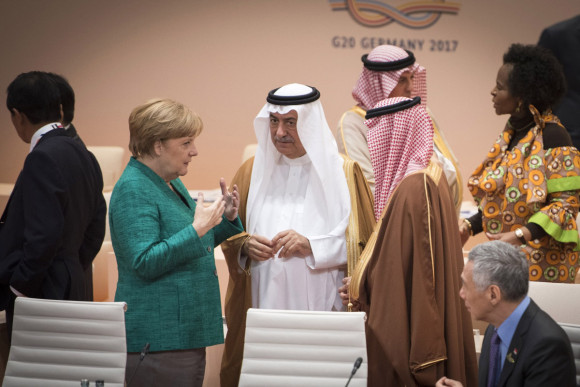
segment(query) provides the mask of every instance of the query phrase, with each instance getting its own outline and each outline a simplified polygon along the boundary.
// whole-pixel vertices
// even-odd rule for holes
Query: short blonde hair
[[[130,134],[129,149],[134,157],[154,154],[154,146],[156,141],[184,137],[197,137],[201,132],[203,128],[203,124],[200,117],[183,104],[169,99],[162,99],[156,98],[134,108],[129,117],[129,126]]]

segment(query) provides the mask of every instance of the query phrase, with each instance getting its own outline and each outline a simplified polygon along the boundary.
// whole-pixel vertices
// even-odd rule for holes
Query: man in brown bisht
[[[433,386],[441,376],[451,374],[468,386],[477,386],[477,368],[471,318],[458,296],[463,261],[460,237],[456,230],[457,217],[446,179],[441,166],[433,156],[433,128],[428,115],[420,103],[420,98],[395,97],[383,100],[366,113],[370,154],[376,179],[375,198],[375,214],[380,214],[379,222],[358,262],[350,283],[350,296],[368,316],[366,330],[369,386]],[[348,302],[347,285],[340,289],[343,302]]]
[[[303,310],[342,310],[341,300],[336,290],[344,277],[346,266],[354,268],[354,260],[358,259],[375,225],[371,192],[358,164],[340,156],[334,139],[326,121],[318,90],[313,87],[294,83],[272,90],[253,123],[258,143],[255,157],[248,160],[240,167],[231,184],[237,184],[240,197],[239,215],[246,231],[231,237],[222,246],[230,276],[225,302],[225,312],[228,330],[221,364],[220,383],[222,387],[237,386],[242,366],[247,308]]]

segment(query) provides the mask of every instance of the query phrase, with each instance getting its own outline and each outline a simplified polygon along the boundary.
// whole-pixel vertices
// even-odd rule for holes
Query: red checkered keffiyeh
[[[426,74],[426,69],[416,62],[408,67],[394,71],[375,71],[364,68],[356,84],[353,89],[352,96],[356,100],[358,105],[365,110],[369,110],[378,102],[388,97],[397,84],[401,75],[406,71],[410,71],[414,72],[414,96],[421,96],[421,104],[426,107],[427,97]],[[383,45],[375,48],[368,55],[367,59],[372,61],[381,62],[391,62],[403,59],[409,56],[406,51],[398,47],[389,45]]]
[[[368,119],[364,122],[369,128],[367,137],[372,164],[375,176],[375,217],[378,221],[392,193],[403,178],[413,172],[426,168],[433,153],[433,128],[431,120],[424,107],[420,104],[404,110]],[[379,102],[373,108],[388,106],[411,99],[403,97],[393,97]]]

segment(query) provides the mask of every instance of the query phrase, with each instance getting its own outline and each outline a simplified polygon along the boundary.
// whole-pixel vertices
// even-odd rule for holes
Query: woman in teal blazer
[[[189,162],[198,153],[193,142],[203,127],[200,118],[183,105],[174,101],[155,99],[135,108],[129,117],[130,135],[129,147],[133,155],[113,191],[109,209],[111,237],[117,261],[119,276],[115,300],[127,302],[126,323],[128,355],[126,377],[128,382],[138,386],[202,385],[205,367],[205,347],[223,343],[223,327],[218,280],[213,248],[229,237],[243,231],[238,215],[239,196],[236,187],[229,193],[222,178],[220,182],[224,196],[208,206],[203,204],[203,194],[199,195],[197,205],[179,178],[187,173]],[[147,343],[150,351],[146,358],[140,355]]]

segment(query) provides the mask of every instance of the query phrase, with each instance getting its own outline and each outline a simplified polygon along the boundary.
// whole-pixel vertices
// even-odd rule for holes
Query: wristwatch
[[[527,242],[524,235],[522,230],[520,229],[522,228],[519,228],[514,231],[516,236],[521,243],[523,244],[527,244]]]

